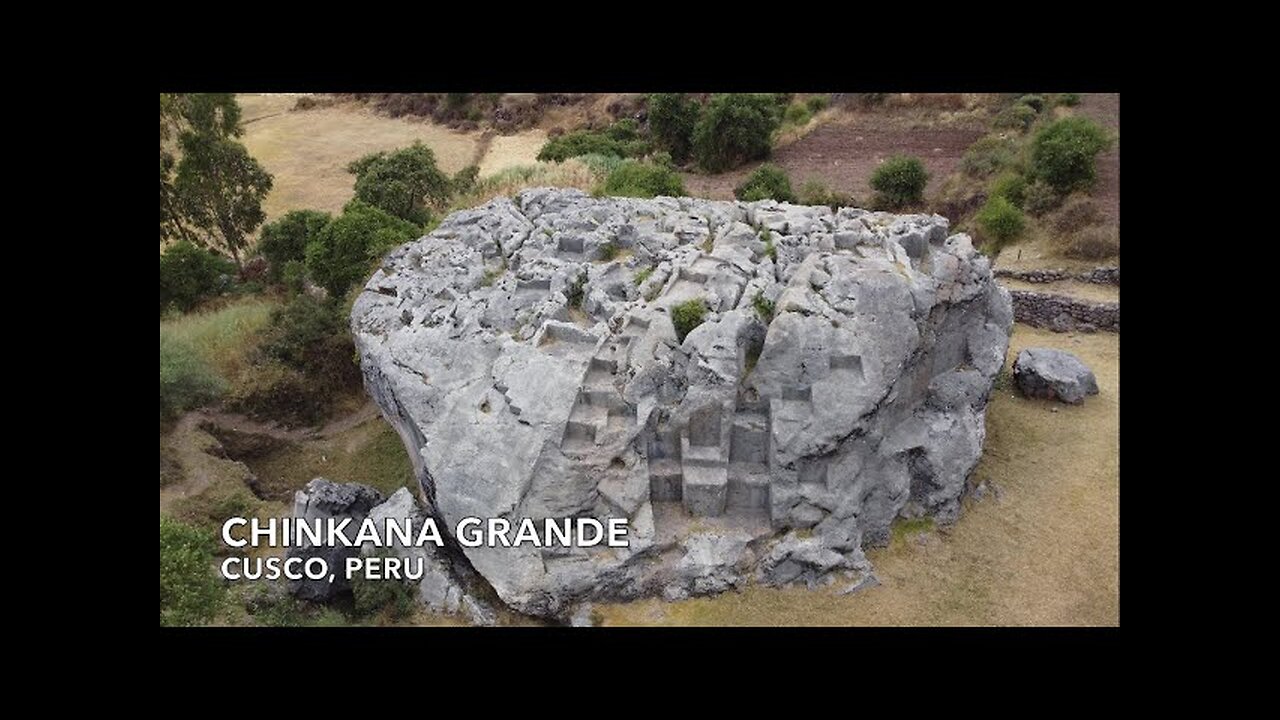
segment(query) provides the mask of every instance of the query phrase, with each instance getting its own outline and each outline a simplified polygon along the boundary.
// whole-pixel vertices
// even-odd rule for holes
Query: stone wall
[[[1011,290],[1015,318],[1019,321],[1036,327],[1047,328],[1057,332],[1079,331],[1084,332],[1104,331],[1119,332],[1119,303],[1090,302],[1065,296],[1033,291]]]
[[[1023,271],[1000,269],[995,270],[994,274],[999,278],[1009,278],[1031,283],[1048,283],[1065,280],[1074,280],[1098,284],[1109,284],[1119,286],[1120,282],[1120,270],[1118,266],[1095,267],[1087,272],[1072,272],[1061,269],[1042,269]]]

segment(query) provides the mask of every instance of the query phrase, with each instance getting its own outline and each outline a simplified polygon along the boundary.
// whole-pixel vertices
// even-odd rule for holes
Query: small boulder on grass
[[[1026,397],[1053,399],[1072,404],[1081,404],[1087,395],[1097,395],[1099,390],[1094,373],[1072,353],[1048,348],[1028,348],[1021,351],[1015,361],[1013,369],[1015,382]]]

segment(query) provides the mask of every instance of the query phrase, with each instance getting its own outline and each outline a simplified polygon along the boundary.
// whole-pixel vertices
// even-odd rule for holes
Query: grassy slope
[[[160,321],[160,335],[177,340],[191,347],[224,379],[230,381],[246,366],[253,335],[268,324],[271,312],[278,306],[274,300],[259,295],[232,301],[216,309],[169,317]]]

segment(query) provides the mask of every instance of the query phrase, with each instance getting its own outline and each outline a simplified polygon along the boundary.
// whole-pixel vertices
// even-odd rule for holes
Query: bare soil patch
[[[920,157],[930,175],[926,194],[933,191],[945,176],[955,169],[969,146],[984,133],[981,128],[969,122],[951,127],[912,127],[884,115],[868,113],[841,113],[810,131],[793,143],[777,149],[769,161],[781,166],[789,175],[796,191],[807,180],[819,180],[831,190],[850,194],[862,202],[873,194],[868,184],[871,174],[880,163],[893,155],[906,154]],[[733,189],[762,163],[757,162],[730,172],[714,175],[683,173],[686,190],[697,196],[715,199],[733,199]]]

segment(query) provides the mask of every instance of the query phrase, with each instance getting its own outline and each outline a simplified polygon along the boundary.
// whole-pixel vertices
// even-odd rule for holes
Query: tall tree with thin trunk
[[[230,255],[240,268],[243,263],[242,255],[251,235],[266,218],[261,203],[272,186],[272,177],[249,154],[241,143],[202,133],[186,132],[181,139],[183,158],[178,164],[175,187],[184,216],[205,234],[210,244]]]

